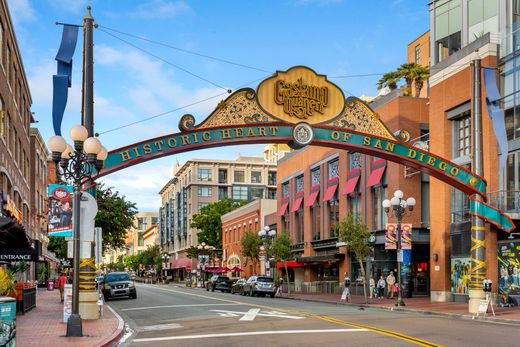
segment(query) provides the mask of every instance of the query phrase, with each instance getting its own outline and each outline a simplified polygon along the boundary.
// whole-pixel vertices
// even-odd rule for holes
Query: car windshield
[[[268,277],[258,277],[257,281],[260,282],[273,282],[273,279]]]
[[[106,276],[106,282],[125,281],[129,281],[130,279],[129,275],[127,274],[111,274]]]

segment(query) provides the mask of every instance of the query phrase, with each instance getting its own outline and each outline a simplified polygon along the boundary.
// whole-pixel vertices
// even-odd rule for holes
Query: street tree
[[[139,264],[140,264],[138,255],[129,255],[124,259],[124,263],[127,268],[132,270],[133,271],[137,271],[139,268]]]
[[[247,203],[244,201],[237,203],[230,199],[223,199],[209,205],[202,207],[199,213],[194,215],[191,227],[201,230],[197,235],[198,240],[200,243],[204,242],[208,245],[213,246],[218,249],[222,249],[222,227],[221,216]]]
[[[103,252],[107,249],[121,249],[125,244],[125,240],[127,231],[133,224],[134,215],[138,212],[135,204],[126,200],[125,196],[121,196],[117,191],[113,192],[111,188],[105,188],[103,184],[98,184],[96,188],[96,197],[98,205],[98,212],[95,219],[95,225],[102,228],[103,240]]]
[[[348,214],[346,218],[339,222],[338,226],[339,228],[339,240],[345,243],[347,250],[354,253],[360,265],[362,277],[362,281],[364,292],[365,302],[368,303],[366,285],[366,274],[363,261],[370,253],[372,248],[369,241],[370,237],[372,234],[368,227],[361,220],[357,215],[352,214]]]
[[[48,250],[54,253],[57,258],[62,260],[66,259],[67,255],[67,242],[64,237],[56,237],[52,236],[50,237],[49,238],[49,243],[47,247]]]
[[[284,231],[282,234],[277,236],[273,241],[268,249],[267,254],[269,258],[275,258],[276,262],[283,261],[285,270],[287,287],[288,289],[288,294],[290,294],[290,283],[287,266],[287,260],[293,258],[294,256],[291,250],[292,241],[290,237],[288,232]]]
[[[259,236],[254,232],[249,229],[246,230],[241,239],[242,254],[246,259],[246,266],[248,261],[252,262],[254,271],[256,271],[256,265],[259,259],[259,248],[262,242]]]

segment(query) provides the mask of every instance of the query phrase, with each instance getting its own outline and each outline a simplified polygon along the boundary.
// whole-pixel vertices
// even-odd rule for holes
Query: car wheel
[[[269,297],[274,298],[275,297],[275,293],[273,293],[269,295],[271,296]]]
[[[212,288],[211,291],[214,292],[215,290],[214,286],[212,284]]]
[[[239,293],[241,296],[244,296],[245,293],[244,292],[243,288],[242,288]]]
[[[131,296],[132,299],[136,299],[137,297],[136,293],[135,293],[132,295]]]
[[[255,293],[254,293],[252,288],[251,287],[249,294],[250,297],[253,297]]]
[[[206,291],[209,291],[209,285],[206,285]]]

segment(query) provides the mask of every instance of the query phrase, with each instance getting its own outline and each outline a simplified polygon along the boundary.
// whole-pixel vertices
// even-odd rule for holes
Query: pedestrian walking
[[[350,292],[350,288],[351,280],[349,276],[348,272],[345,272],[344,287],[344,295],[347,302],[349,302],[351,301]]]
[[[377,295],[375,292],[375,285],[376,287],[375,281],[373,277],[374,276],[370,276],[369,281],[369,287],[370,295],[370,299],[372,299],[374,295],[378,296]]]
[[[388,291],[387,294],[388,298],[394,298],[394,289],[396,282],[395,275],[394,277],[393,271],[390,271],[390,274],[387,276],[386,281],[388,287]]]
[[[58,279],[58,287],[59,289],[61,302],[65,301],[64,300],[64,285],[68,283],[68,279],[62,271]]]
[[[384,291],[386,286],[386,282],[383,275],[381,275],[380,278],[377,283],[378,296],[378,300],[380,303],[384,296]]]

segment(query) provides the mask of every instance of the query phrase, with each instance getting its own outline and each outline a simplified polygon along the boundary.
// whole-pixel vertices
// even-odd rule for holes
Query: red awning
[[[188,271],[191,271],[191,259],[185,258],[184,258],[177,260],[173,260],[171,263],[171,268],[173,269],[184,268]]]
[[[386,168],[386,165],[385,165],[372,170],[367,184],[367,188],[369,188],[379,184],[380,183]]]
[[[291,209],[291,212],[297,212],[300,207],[303,201],[303,196],[300,196],[299,198],[298,196],[294,203]]]
[[[303,267],[306,265],[303,263],[296,262],[292,261],[294,262],[287,262],[287,268]],[[276,266],[278,269],[282,269],[285,268],[285,264],[282,262],[280,262],[276,264]]]
[[[308,200],[305,205],[306,207],[310,207],[313,206],[316,201],[319,194],[319,188],[317,191],[311,192],[308,198]]]
[[[331,199],[334,195],[338,186],[337,182],[336,184],[333,185],[328,187],[324,197],[323,200],[323,202],[327,202],[327,201],[331,200]]]
[[[360,178],[360,176],[354,176],[356,177],[349,178],[342,192],[343,195],[352,194],[350,193],[354,192]]]
[[[286,212],[289,205],[289,202],[283,202],[281,206],[279,211],[278,212],[278,216],[282,216],[285,215]]]

